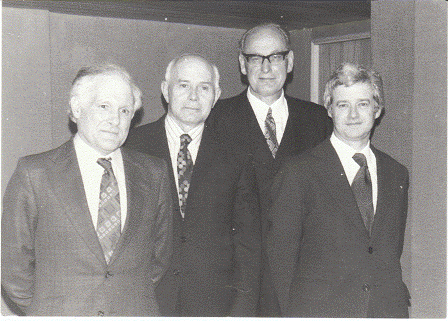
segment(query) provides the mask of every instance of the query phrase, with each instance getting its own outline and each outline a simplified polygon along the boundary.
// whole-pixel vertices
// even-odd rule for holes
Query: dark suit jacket
[[[174,252],[169,270],[163,278],[156,291],[162,315],[169,316],[253,316],[258,292],[258,279],[260,263],[260,227],[258,199],[254,174],[243,159],[232,154],[217,141],[209,128],[205,127],[193,172],[188,197],[185,218],[181,217],[172,166],[170,174],[174,208]],[[156,122],[138,127],[131,131],[125,146],[163,158],[171,164],[164,122],[165,116]]]
[[[336,152],[328,139],[312,150],[286,163],[279,172],[273,185],[273,205],[271,209],[272,228],[268,234],[268,253],[274,282],[284,317],[384,317],[395,318],[408,316],[409,293],[403,281],[400,260],[402,252],[407,212],[408,184],[408,173],[406,168],[387,155],[373,148],[377,161],[378,191],[378,202],[370,238],[364,225],[354,196]]]
[[[128,212],[123,231],[109,264],[105,260],[89,211],[74,147],[72,139],[54,150],[20,159],[16,170],[9,183],[4,196],[2,223],[2,285],[9,297],[29,315],[79,316],[90,315],[153,316],[159,314],[155,298],[155,285],[166,270],[172,246],[172,202],[169,186],[167,164],[162,160],[122,148],[128,200]]]
[[[332,124],[324,107],[310,102],[304,101],[285,95],[288,106],[289,115],[281,143],[274,159],[267,144],[266,140],[247,97],[247,89],[240,94],[234,97],[218,101],[208,120],[211,127],[215,128],[221,139],[233,144],[235,149],[240,149],[250,155],[253,160],[253,166],[256,173],[257,183],[259,189],[262,213],[262,236],[263,248],[265,248],[265,237],[270,225],[267,214],[271,204],[271,197],[270,192],[273,179],[281,165],[290,156],[295,155],[315,146],[326,138],[332,131]],[[257,315],[263,317],[276,316],[280,315],[278,304],[269,275],[269,266],[263,254],[261,290],[260,299],[257,310]]]

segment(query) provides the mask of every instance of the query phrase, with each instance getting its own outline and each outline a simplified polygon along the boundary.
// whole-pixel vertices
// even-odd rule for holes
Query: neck
[[[352,140],[341,137],[336,133],[335,132],[335,136],[340,140],[346,144],[351,147],[356,151],[358,152],[365,148],[369,142],[369,137],[361,139],[362,140]]]
[[[267,96],[263,96],[256,93],[249,87],[249,89],[252,95],[253,95],[266,104],[270,106],[275,102],[281,97],[282,91],[280,91],[276,93],[273,95]]]

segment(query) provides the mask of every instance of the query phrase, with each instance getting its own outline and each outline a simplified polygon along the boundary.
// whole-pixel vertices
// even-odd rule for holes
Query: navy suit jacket
[[[155,291],[163,316],[192,316],[196,317],[215,316],[254,316],[258,288],[261,250],[259,203],[254,174],[248,161],[240,157],[216,140],[214,133],[206,126],[203,133],[189,188],[185,218],[181,216],[172,166],[170,164],[170,177],[174,208],[174,246],[172,260],[168,271]],[[132,129],[125,145],[139,151],[160,157],[171,163],[165,127],[165,117],[161,117],[158,121]]]
[[[377,160],[378,194],[377,208],[370,238],[365,227],[353,193],[337,154],[328,138],[317,147],[285,163],[275,179],[273,186],[273,204],[270,212],[272,227],[268,234],[268,253],[273,279],[280,303],[283,317],[384,317],[395,318],[408,316],[409,293],[403,281],[400,260],[402,252],[408,204],[408,172],[406,168],[387,155],[371,147]]]
[[[155,299],[155,287],[167,268],[172,246],[172,202],[169,185],[167,166],[163,160],[122,148],[128,202],[128,212],[123,231],[109,263],[107,264],[92,221],[87,202],[73,141],[71,140],[53,150],[21,158],[6,190],[3,201],[2,227],[2,286],[9,298],[28,315],[75,316],[103,315],[108,316],[156,316],[160,314]]]

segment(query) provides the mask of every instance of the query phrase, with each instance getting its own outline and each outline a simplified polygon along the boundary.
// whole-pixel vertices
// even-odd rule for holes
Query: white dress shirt
[[[287,102],[284,96],[284,92],[282,89],[282,93],[278,100],[277,100],[271,105],[266,104],[251,93],[250,87],[247,91],[247,95],[248,99],[257,119],[259,125],[263,133],[266,131],[265,126],[265,122],[268,112],[269,107],[273,108],[272,109],[272,115],[274,119],[276,126],[276,135],[279,146],[280,145],[285,129],[287,121],[289,114]]]
[[[111,158],[112,169],[117,180],[120,197],[121,219],[121,230],[123,230],[126,221],[127,211],[127,198],[125,178],[124,168],[122,156],[120,148],[110,154],[105,156],[96,151],[95,149],[90,146],[77,134],[76,134],[73,140],[77,158],[81,174],[88,205],[94,227],[97,228],[100,188],[102,177],[105,170],[102,166],[97,163],[98,158]]]
[[[373,201],[374,213],[376,212],[378,189],[377,173],[377,169],[376,158],[370,147],[370,140],[368,143],[361,151],[357,151],[350,146],[345,143],[335,136],[334,131],[330,138],[330,142],[335,149],[341,162],[345,172],[347,178],[350,185],[351,185],[360,167],[352,157],[356,153],[361,153],[366,156],[367,164],[371,178],[372,184],[372,195]]]
[[[194,165],[196,160],[199,148],[201,141],[204,128],[204,123],[194,128],[188,132],[184,132],[173,117],[167,114],[165,121],[165,128],[170,152],[170,156],[177,189],[178,191],[178,180],[177,163],[177,159],[180,148],[180,136],[183,134],[188,134],[192,139],[188,146],[188,149],[191,155],[193,163]]]

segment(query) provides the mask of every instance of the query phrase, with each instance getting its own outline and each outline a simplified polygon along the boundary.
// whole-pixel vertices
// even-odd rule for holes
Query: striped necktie
[[[272,115],[272,109],[273,108],[269,107],[267,116],[265,122],[265,131],[264,135],[266,139],[266,141],[273,156],[275,158],[278,148],[278,143],[276,135],[276,126],[275,121]]]

